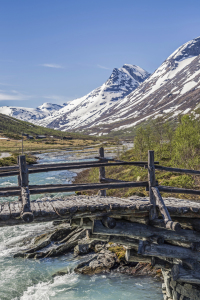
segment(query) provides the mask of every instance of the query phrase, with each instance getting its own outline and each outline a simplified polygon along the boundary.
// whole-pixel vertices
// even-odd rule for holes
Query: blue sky
[[[0,106],[9,105],[31,107],[36,107],[44,102],[61,103],[83,96],[106,81],[115,67],[120,67],[125,63],[137,65],[152,73],[173,51],[184,43],[200,35],[200,1],[168,0],[169,1],[153,0],[64,0],[0,0]]]

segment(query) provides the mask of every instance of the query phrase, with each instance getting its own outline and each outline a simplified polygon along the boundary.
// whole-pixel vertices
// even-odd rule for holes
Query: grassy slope
[[[70,133],[43,127],[32,124],[28,122],[22,121],[6,115],[0,114],[0,131],[1,135],[4,135],[11,138],[20,138],[22,132],[35,136],[36,135],[42,135],[53,136],[62,138],[64,136],[69,136],[75,138],[88,139],[96,139],[79,133]]]
[[[160,171],[156,171],[156,180],[158,180],[159,185],[163,185],[170,186],[186,188],[199,189],[200,187],[200,181],[198,176],[194,176],[177,173],[168,172]],[[111,167],[106,167],[106,177],[109,178],[118,179],[128,181],[144,181],[148,180],[148,175],[146,169],[140,167],[130,166],[115,166]],[[142,187],[138,188],[127,188],[119,189],[107,190],[107,196],[129,197],[133,195],[144,196],[148,196],[148,192]],[[86,183],[99,182],[99,168],[95,168],[83,171],[77,175],[75,182],[80,183]],[[172,194],[162,193],[163,197],[174,197],[182,199],[200,200],[200,196],[185,194]],[[129,150],[121,155],[120,159],[128,161],[134,161],[132,154],[132,150]],[[87,192],[80,192],[83,194],[95,195],[98,191],[89,191]],[[166,161],[160,161],[160,165],[167,166]]]

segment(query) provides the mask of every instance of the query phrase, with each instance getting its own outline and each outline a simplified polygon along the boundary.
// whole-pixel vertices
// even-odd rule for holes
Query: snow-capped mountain
[[[136,89],[121,101],[112,107],[112,113],[107,113],[102,120],[101,123],[106,125],[101,126],[101,131],[116,130],[129,128],[151,117],[152,118],[163,115],[167,115],[172,118],[176,117],[180,113],[185,114],[197,107],[200,102],[200,37],[197,38],[186,43],[180,47],[166,59],[160,67],[146,80]],[[96,128],[100,127],[100,123],[96,123]]]
[[[103,114],[111,111],[111,107],[139,86],[150,74],[141,68],[130,64],[126,64],[121,68],[115,68],[107,81],[101,86],[97,88],[85,96],[61,105],[46,103],[36,108],[37,109],[31,108],[9,107],[8,106],[0,107],[0,113],[8,115],[22,120],[31,122],[40,125],[62,130],[73,130],[93,124],[98,120],[100,120]]]
[[[200,36],[186,43],[180,47],[166,59],[160,67],[151,75],[139,67],[125,64],[121,69],[115,68],[107,81],[100,87],[94,90],[82,98],[76,99],[61,106],[56,107],[51,104],[45,104],[35,109],[31,109],[8,107],[0,108],[0,112],[6,114],[44,126],[62,130],[75,131],[83,131],[89,134],[106,134],[113,130],[127,129],[149,118],[156,118],[157,116],[166,115],[174,119],[179,114],[188,113],[200,105]]]
[[[42,105],[36,108],[15,107],[11,106],[6,106],[0,107],[0,113],[5,114],[24,121],[28,121],[34,123],[35,123],[39,120],[47,117],[57,110],[61,109],[64,106],[55,104],[47,103],[43,103]]]
[[[150,74],[141,68],[140,67],[126,64],[121,68],[115,68],[112,73],[108,80],[101,86],[97,88],[85,96],[81,98],[76,99],[70,102],[65,106],[48,117],[36,123],[40,125],[62,130],[74,130],[76,129],[94,125],[99,119],[99,122],[104,114],[112,111],[112,106],[119,102],[127,95],[139,86]]]

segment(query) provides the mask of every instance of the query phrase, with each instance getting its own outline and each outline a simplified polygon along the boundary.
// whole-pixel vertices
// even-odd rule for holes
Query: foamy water
[[[69,254],[56,258],[49,258],[38,260],[31,259],[13,258],[13,254],[23,250],[27,247],[24,243],[28,243],[33,236],[44,233],[53,228],[52,223],[40,223],[36,224],[26,224],[18,226],[6,227],[0,228],[0,300],[49,300],[53,299],[64,300],[85,299],[89,300],[96,299],[106,299],[118,300],[131,299],[138,300],[145,299],[162,300],[161,283],[151,278],[135,277],[119,274],[108,274],[89,276],[78,275],[73,272],[74,267],[84,258],[74,258],[73,254]],[[77,174],[70,171],[62,171],[60,172],[53,172],[34,174],[30,175],[30,184],[70,183]],[[64,162],[73,159],[73,153],[62,153],[44,154],[40,155],[40,163],[53,162]],[[16,177],[8,177],[6,178],[0,178],[0,185],[5,186],[18,184]],[[68,269],[69,273],[63,276],[52,277],[56,272]],[[8,200],[12,202],[15,198],[13,197]],[[5,202],[5,199],[0,200]]]

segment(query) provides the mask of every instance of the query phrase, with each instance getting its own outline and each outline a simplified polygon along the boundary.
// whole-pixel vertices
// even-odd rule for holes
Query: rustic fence
[[[152,207],[149,216],[151,222],[166,228],[173,230],[180,230],[180,224],[176,222],[173,222],[163,200],[160,192],[184,193],[200,195],[200,191],[198,190],[185,189],[158,185],[155,174],[155,170],[161,170],[173,172],[192,174],[200,175],[200,171],[165,167],[159,165],[159,162],[154,161],[154,151],[148,151],[148,161],[122,161],[104,157],[104,148],[99,148],[99,157],[95,157],[96,160],[88,162],[77,162],[52,164],[32,165],[27,165],[25,155],[18,156],[18,165],[16,166],[0,167],[0,177],[11,176],[18,176],[18,186],[4,187],[0,188],[0,197],[19,196],[19,199],[22,203],[22,208],[21,217],[26,222],[31,222],[33,219],[33,214],[30,205],[30,194],[36,194],[66,192],[70,192],[90,190],[100,190],[100,196],[106,196],[106,190],[111,189],[137,187],[145,187],[148,192],[149,190],[149,197]],[[95,168],[99,166],[99,179],[100,183],[82,184],[59,184],[37,185],[29,185],[29,174],[43,172],[67,170],[91,168]],[[106,178],[105,167],[114,166],[120,166],[123,165],[132,165],[144,168],[148,170],[148,181],[142,181],[132,182]],[[163,218],[163,220],[158,219],[157,206]]]

